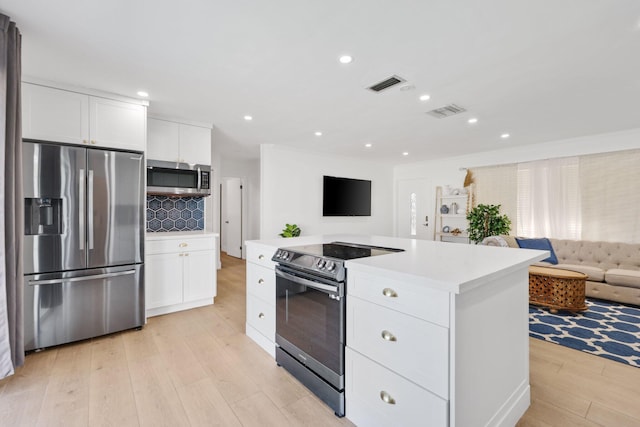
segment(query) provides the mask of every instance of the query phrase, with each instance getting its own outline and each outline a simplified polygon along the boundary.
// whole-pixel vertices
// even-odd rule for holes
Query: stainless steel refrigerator
[[[145,320],[144,295],[144,169],[142,153],[116,151],[25,141],[23,153],[23,165],[25,216],[24,256],[25,288],[25,350],[38,349],[142,326]]]

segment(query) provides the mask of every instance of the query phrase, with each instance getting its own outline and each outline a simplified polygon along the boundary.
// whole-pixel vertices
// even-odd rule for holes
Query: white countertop
[[[219,233],[212,232],[203,230],[198,230],[194,231],[170,232],[146,232],[145,236],[145,240],[157,240],[177,238],[200,237],[218,237]]]
[[[393,279],[410,281],[454,293],[466,292],[505,274],[524,268],[534,262],[539,261],[549,256],[548,251],[509,248],[390,237],[355,235],[318,235],[284,239],[257,240],[251,242],[278,248],[339,241],[403,249],[403,252],[346,261],[347,271],[357,271],[386,276]]]

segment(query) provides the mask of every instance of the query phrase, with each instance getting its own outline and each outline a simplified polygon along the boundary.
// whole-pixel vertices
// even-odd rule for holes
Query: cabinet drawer
[[[271,305],[275,305],[275,273],[273,269],[271,269],[257,265],[251,264],[247,264],[247,293],[258,297]]]
[[[247,242],[247,262],[249,262],[263,266],[271,269],[275,268],[276,263],[272,262],[271,259],[277,249],[277,248],[265,245]]]
[[[214,241],[215,241],[214,237],[198,238],[177,238],[172,237],[155,240],[146,240],[145,245],[145,250],[147,254],[167,253],[178,252],[186,252],[204,250],[213,250],[215,245]]]
[[[275,342],[275,307],[252,295],[247,294],[247,316],[246,321],[262,334],[270,340]]]
[[[448,402],[383,367],[347,347],[346,354],[346,365],[345,370],[347,377],[346,386],[347,418],[358,426],[417,426],[444,427],[448,425]]]
[[[391,310],[355,297],[349,297],[347,301],[347,342],[348,346],[425,388],[444,398],[448,398],[448,353],[448,329],[444,327]]]
[[[355,271],[349,273],[347,284],[348,295],[353,295],[360,298],[443,326],[449,327],[449,293],[433,289],[416,283],[405,282]]]

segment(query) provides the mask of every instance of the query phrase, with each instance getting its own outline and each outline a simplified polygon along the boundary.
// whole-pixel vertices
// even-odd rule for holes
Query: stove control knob
[[[334,262],[330,261],[326,263],[326,268],[328,271],[332,271],[334,270],[336,266]]]
[[[289,253],[285,251],[281,251],[281,259],[286,260],[288,259]]]
[[[321,259],[319,259],[316,264],[316,267],[320,269],[323,269],[325,265],[325,261]]]
[[[284,253],[280,250],[279,249],[276,253],[276,258],[278,258],[278,259],[282,258],[282,253]]]

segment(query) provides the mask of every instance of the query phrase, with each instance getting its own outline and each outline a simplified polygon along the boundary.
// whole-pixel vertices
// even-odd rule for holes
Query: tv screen
[[[371,216],[371,181],[338,177],[324,176],[323,187],[323,216]]]

